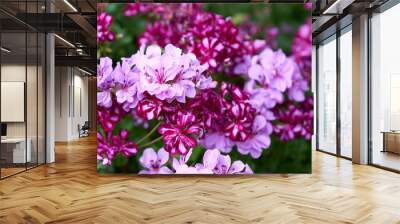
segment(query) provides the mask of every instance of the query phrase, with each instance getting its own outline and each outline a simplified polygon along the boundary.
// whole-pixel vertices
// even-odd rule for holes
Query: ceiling
[[[96,0],[0,0],[0,25],[2,33],[2,45],[12,50],[8,55],[10,59],[17,58],[26,55],[25,48],[25,35],[20,35],[27,30],[41,33],[46,32],[56,33],[55,42],[56,65],[71,65],[80,67],[95,74],[96,60],[96,49],[97,45],[96,40],[96,4]],[[32,35],[27,34],[28,45],[27,46],[28,58],[36,53],[37,49],[34,45],[29,43]]]
[[[313,42],[316,43],[330,36],[335,33],[337,29],[341,29],[348,25],[352,23],[352,18],[359,16],[359,15],[375,9],[387,2],[389,0],[312,0],[313,6],[312,12],[313,32]]]

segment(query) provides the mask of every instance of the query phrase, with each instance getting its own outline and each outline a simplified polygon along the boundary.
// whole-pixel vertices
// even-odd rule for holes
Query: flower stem
[[[143,148],[151,145],[157,142],[162,139],[163,136],[161,136],[157,138],[141,146],[139,146],[139,148]]]
[[[137,145],[138,145],[150,136],[157,130],[161,123],[161,122],[159,123],[153,127],[153,129],[147,134],[139,140],[137,141]]]

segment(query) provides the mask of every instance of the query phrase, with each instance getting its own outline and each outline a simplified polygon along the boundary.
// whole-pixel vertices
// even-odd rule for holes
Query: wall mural
[[[178,174],[242,174],[265,173],[311,173],[311,137],[313,133],[313,99],[310,88],[311,82],[311,4],[293,4],[205,4],[107,3],[98,5],[97,28],[98,54],[97,77],[97,115],[98,135],[97,166],[99,173]]]

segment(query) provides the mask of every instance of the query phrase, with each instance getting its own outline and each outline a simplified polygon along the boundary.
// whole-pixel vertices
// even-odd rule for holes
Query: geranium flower
[[[182,50],[171,45],[167,45],[163,54],[162,55],[160,47],[154,45],[147,48],[146,53],[143,48],[135,55],[132,58],[140,75],[140,86],[141,92],[145,92],[161,100],[166,100],[167,102],[171,102],[175,100],[182,103],[186,103],[186,97],[194,98],[196,94],[196,87],[200,88],[210,88],[215,87],[216,83],[213,85],[202,85],[198,84],[198,81],[208,80],[203,74],[208,67],[205,65],[201,65],[197,60],[195,55],[191,54],[182,54]]]
[[[111,90],[110,88],[114,86],[113,80],[114,82],[112,75],[113,69],[112,64],[112,60],[107,57],[103,57],[105,58],[100,58],[100,64],[97,65],[97,88],[101,91],[97,92],[97,105],[100,106],[104,107],[109,108],[112,106],[112,97]]]
[[[130,109],[135,108],[139,100],[143,97],[141,93],[138,89],[139,81],[139,74],[132,69],[130,63],[127,61],[123,61],[122,64],[120,63],[117,64],[113,72],[113,76],[115,84],[116,91],[115,96],[116,94],[116,99],[118,103],[123,105],[123,106],[126,111],[130,111]]]
[[[121,130],[118,135],[114,135],[110,132],[107,133],[105,139],[102,134],[98,132],[97,134],[98,146],[97,155],[97,159],[101,161],[103,165],[110,165],[113,158],[119,153],[127,157],[133,155],[137,153],[137,146],[134,142],[127,139],[128,135],[128,131],[124,130]]]
[[[159,133],[163,136],[163,140],[165,145],[165,150],[169,152],[169,153],[173,155],[178,153],[185,155],[189,150],[193,148],[197,145],[197,141],[194,135],[200,135],[202,131],[199,125],[195,124],[195,117],[193,114],[185,112],[178,112],[171,122],[167,123],[161,124],[158,130]]]
[[[97,16],[97,41],[101,42],[108,41],[113,41],[115,38],[115,33],[109,30],[112,22],[112,16],[105,12],[103,12],[98,15]]]
[[[169,153],[164,150],[164,148],[160,148],[158,152],[157,153],[151,148],[146,148],[143,153],[139,160],[140,164],[147,169],[139,171],[139,174],[171,174],[172,172],[168,167],[164,166],[167,162],[169,159]]]
[[[229,155],[222,155],[219,150],[215,149],[213,150],[208,150],[204,153],[203,160],[203,164],[196,164],[196,168],[202,173],[225,174],[251,174],[253,173],[251,169],[248,165],[243,163],[242,161],[238,160],[231,163],[231,159]]]
[[[139,103],[136,108],[136,112],[138,116],[146,120],[148,120],[157,119],[161,113],[163,104],[162,101],[161,101],[156,98],[149,97],[142,99]]]
[[[248,74],[250,79],[257,81],[262,87],[267,88],[271,88],[283,92],[292,85],[292,78],[295,71],[296,65],[292,59],[287,58],[285,54],[280,50],[275,52],[269,48],[267,48],[258,55],[253,57],[252,61],[252,65],[249,69]]]

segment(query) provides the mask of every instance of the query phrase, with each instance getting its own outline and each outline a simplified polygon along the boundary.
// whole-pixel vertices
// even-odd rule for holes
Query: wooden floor
[[[400,175],[368,166],[353,165],[348,161],[318,152],[313,153],[313,175],[260,175],[249,177],[226,177],[220,178],[198,177],[139,177],[131,175],[97,175],[96,170],[96,143],[94,138],[87,139],[67,144],[58,144],[55,164],[40,167],[0,181],[0,223],[144,223],[312,223],[400,223]]]

